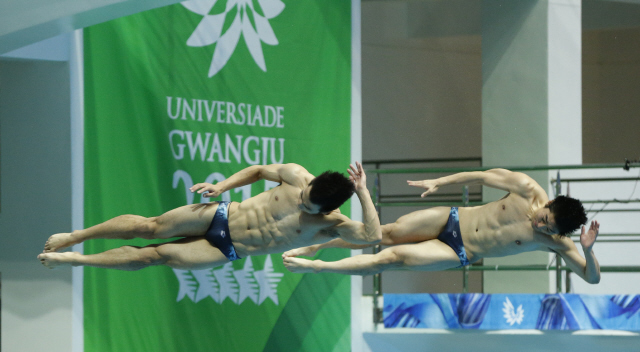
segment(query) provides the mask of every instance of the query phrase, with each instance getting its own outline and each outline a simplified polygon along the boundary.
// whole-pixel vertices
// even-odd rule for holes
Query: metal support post
[[[373,313],[374,325],[377,330],[377,325],[383,321],[382,316],[382,310],[379,300],[381,296],[381,283],[382,279],[381,276],[381,272],[373,275],[374,292],[373,293]],[[375,254],[379,253],[380,249],[380,245],[376,245],[373,250],[374,255]]]
[[[463,288],[462,292],[464,293],[468,293],[469,289],[468,290],[469,282],[469,270],[467,266],[464,266],[463,269]]]
[[[555,259],[556,265],[556,293],[561,293],[562,291],[562,274],[561,270],[562,262],[562,257],[558,254],[556,254],[556,261]]]
[[[373,314],[374,326],[377,330],[377,324],[382,322],[382,309],[380,305],[379,299],[381,295],[381,273],[373,274]],[[376,210],[379,218],[380,216],[381,208],[379,204],[380,200],[380,174],[376,174],[374,181],[374,187],[373,187]],[[380,244],[373,247],[373,253],[374,255],[380,252],[381,248]],[[378,166],[376,164],[376,169]]]
[[[560,269],[562,265],[562,259],[560,255],[556,253],[555,263],[556,261],[556,292],[561,294],[562,290],[562,273]],[[555,187],[555,196],[558,197],[561,193],[562,186],[561,185],[561,179],[560,172],[558,169]]]
[[[468,290],[469,280],[469,273],[468,266],[464,266],[463,269],[463,288],[462,292],[464,293],[468,293],[469,289]],[[469,186],[464,184],[463,189],[463,195],[462,193],[463,199],[463,203],[466,208],[469,204]]]

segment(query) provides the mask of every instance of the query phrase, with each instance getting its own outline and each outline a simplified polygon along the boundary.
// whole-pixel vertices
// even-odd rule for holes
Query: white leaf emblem
[[[224,302],[225,299],[228,298],[234,303],[238,303],[238,285],[233,274],[233,267],[231,262],[228,262],[219,269],[213,271],[213,276],[218,283],[219,291],[218,291],[220,303]],[[211,296],[213,297],[215,301],[215,297]]]
[[[197,290],[195,293],[195,298],[191,298],[194,302],[198,302],[207,297],[211,297],[215,301],[220,304],[220,286],[213,275],[211,270],[192,270],[191,273],[194,277],[198,283]],[[189,295],[190,298],[193,295]]]
[[[277,45],[278,41],[268,20],[277,16],[284,10],[285,4],[280,0],[257,0],[259,11],[255,8],[253,0],[227,0],[224,12],[216,14],[210,14],[217,2],[222,0],[191,0],[180,3],[187,9],[197,14],[204,16],[201,21],[187,41],[187,46],[198,47],[205,46],[217,43],[209,71],[208,76],[211,77],[218,73],[226,64],[235,50],[241,35],[244,39],[250,53],[257,65],[266,72],[266,64],[262,48],[262,42],[271,45]],[[223,34],[223,28],[225,21],[232,22],[229,27]],[[235,18],[227,20],[227,16],[235,10]]]
[[[238,299],[237,303],[240,304],[246,299],[248,298],[255,303],[259,302],[258,301],[258,285],[254,276],[255,271],[253,267],[252,260],[247,259],[242,270],[238,270],[234,271],[234,276],[239,286]]]
[[[262,304],[265,300],[267,298],[271,299],[278,306],[277,285],[281,280],[284,275],[283,273],[278,273],[274,271],[273,264],[271,258],[271,256],[267,255],[264,266],[264,269],[261,271],[257,271],[253,274],[260,288],[258,304]]]
[[[277,305],[279,304],[277,286],[285,274],[274,271],[271,255],[267,255],[264,264],[264,269],[260,271],[254,270],[251,258],[247,256],[243,269],[234,271],[230,262],[218,268],[198,270],[189,270],[173,269],[179,283],[178,302],[187,297],[196,303],[208,297],[217,303],[222,304],[227,297],[234,303],[239,305],[248,299],[259,305],[264,303],[267,298]]]
[[[515,323],[520,325],[524,317],[524,311],[521,304],[518,307],[516,311],[513,305],[507,297],[505,302],[503,303],[504,309],[503,307],[504,317],[511,327]]]

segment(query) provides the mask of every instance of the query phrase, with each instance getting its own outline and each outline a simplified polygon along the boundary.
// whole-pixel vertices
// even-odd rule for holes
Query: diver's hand
[[[589,230],[585,232],[585,226],[582,226],[582,229],[580,237],[580,243],[585,251],[591,250],[596,240],[599,233],[599,229],[600,225],[597,221],[592,221]]]
[[[354,183],[356,192],[366,190],[366,175],[362,166],[360,162],[356,161],[356,166],[350,164],[350,169],[347,170],[350,176],[349,179]]]
[[[215,185],[208,183],[198,183],[191,187],[190,190],[192,193],[197,191],[198,194],[202,194],[203,197],[215,198],[222,194],[224,190],[221,186]]]
[[[317,271],[314,267],[314,261],[301,258],[293,257],[283,257],[283,263],[286,268],[291,272],[296,273],[313,273]]]
[[[409,186],[411,186],[423,188],[426,190],[421,196],[423,198],[427,196],[429,194],[433,193],[437,191],[439,187],[437,180],[424,180],[420,181],[407,181]]]

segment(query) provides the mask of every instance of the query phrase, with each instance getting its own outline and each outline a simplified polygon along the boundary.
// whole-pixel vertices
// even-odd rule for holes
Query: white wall
[[[363,116],[363,156],[364,160],[377,159],[399,159],[462,156],[476,157],[481,155],[481,102],[480,98],[481,76],[480,36],[476,34],[454,37],[441,37],[429,32],[416,32],[409,23],[425,21],[434,13],[416,12],[411,3],[401,2],[365,2],[362,6],[362,62]]]
[[[441,2],[425,3],[375,1],[362,3],[362,80],[363,160],[384,159],[416,159],[452,157],[481,157],[481,46],[479,33],[471,31],[455,37],[445,37],[439,27],[420,27],[426,23],[433,23],[436,17],[446,22],[439,11],[451,12],[453,8]],[[390,272],[382,274],[383,292],[443,292],[460,291],[463,277],[457,272],[423,273]],[[425,179],[425,175],[386,175],[381,179],[385,194],[421,194],[416,189],[406,186],[405,179]],[[422,208],[416,207],[385,207],[382,211],[381,223],[393,222],[403,215]],[[471,18],[477,9],[473,1],[451,1],[454,10],[470,3]],[[364,293],[372,293],[372,281],[370,276],[364,278]],[[480,290],[480,274],[473,273],[473,289]],[[448,19],[453,29],[457,19]],[[373,182],[373,175],[368,179]]]
[[[70,118],[69,67],[67,62],[0,59],[0,271],[2,275],[2,314],[1,351],[12,352],[45,350],[50,351],[71,351],[71,269],[48,270],[35,258],[43,249],[45,241],[52,233],[69,231],[71,227],[71,213]]]
[[[623,162],[624,158],[635,159],[640,158],[640,139],[637,134],[640,129],[640,119],[637,114],[640,109],[640,47],[640,24],[634,28],[583,31],[583,122],[584,163],[600,163]],[[635,5],[636,11],[640,14],[640,5]]]
[[[550,33],[548,14],[550,5],[547,1],[529,0],[524,1],[495,0],[483,2],[482,9],[483,20],[482,33],[482,149],[483,167],[546,165],[549,159],[548,138],[549,104],[549,67],[548,50]],[[522,293],[526,292],[545,293],[549,291],[547,273],[543,272],[496,272],[486,271],[484,275],[484,290],[488,293]],[[548,263],[548,252],[528,252],[514,256],[483,259],[485,265],[511,265],[544,264]],[[494,201],[503,197],[507,192],[483,186],[483,202]],[[548,182],[546,172],[531,172],[526,173],[543,186]]]
[[[153,1],[139,0],[8,0],[1,0],[0,5],[0,54],[5,53],[50,38],[82,28],[117,18],[143,11],[179,2],[179,0],[157,0]]]

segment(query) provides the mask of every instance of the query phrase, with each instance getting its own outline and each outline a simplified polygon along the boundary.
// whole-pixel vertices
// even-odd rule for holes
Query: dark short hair
[[[326,171],[314,179],[310,182],[311,188],[309,196],[309,200],[320,207],[320,212],[326,213],[334,210],[339,207],[351,197],[355,190],[355,187],[352,181],[351,181],[341,173],[332,171]]]
[[[579,200],[572,198],[560,195],[551,202],[548,206],[550,210],[554,215],[557,229],[560,235],[564,236],[570,234],[579,228],[587,222],[587,218],[585,210],[582,204]]]

